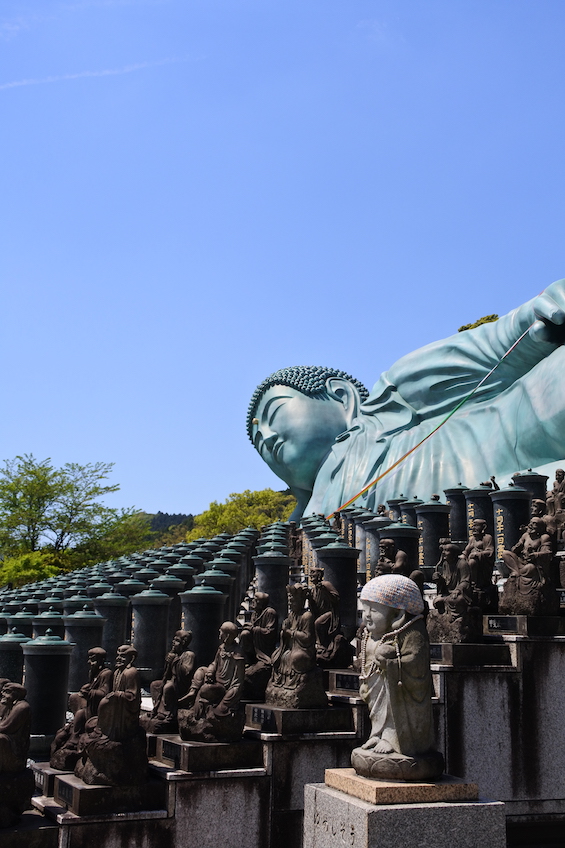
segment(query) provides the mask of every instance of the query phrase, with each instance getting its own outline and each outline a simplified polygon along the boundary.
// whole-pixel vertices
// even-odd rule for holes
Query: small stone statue
[[[550,493],[549,491],[546,499],[549,515],[554,516],[558,512],[564,509],[565,503],[565,470],[560,468],[555,471],[555,480]]]
[[[435,780],[443,773],[443,757],[435,748],[432,708],[432,683],[428,635],[423,621],[423,600],[416,584],[404,576],[390,574],[371,579],[361,591],[364,627],[361,645],[360,696],[368,704],[372,730],[366,743],[352,752],[351,762],[357,774],[370,778],[403,780]]]
[[[25,769],[28,755],[31,720],[30,707],[26,700],[27,690],[20,684],[5,681],[0,694],[0,774],[7,772],[17,772]]]
[[[198,668],[194,675],[189,692],[183,700],[184,708],[178,710],[178,718],[180,734],[183,739],[207,742],[219,741],[224,742],[240,740],[244,724],[244,712],[240,704],[243,688],[245,669],[245,661],[236,641],[238,629],[233,622],[223,622],[219,632],[220,644],[214,660],[210,666]]]
[[[0,828],[7,827],[17,822],[23,812],[30,808],[34,785],[33,773],[26,766],[28,753],[31,721],[30,707],[26,700],[27,690],[21,685],[2,678],[0,690]]]
[[[98,714],[85,745],[84,753],[75,768],[75,774],[88,784],[117,785],[135,785],[143,783],[146,779],[147,763],[145,733],[139,722],[141,695],[139,671],[133,666],[138,652],[130,645],[121,645],[117,651],[111,691],[98,704]]]
[[[282,626],[279,646],[272,657],[272,674],[266,692],[266,703],[270,705],[298,709],[302,708],[311,709],[327,707],[327,698],[324,687],[322,670],[316,666],[316,639],[313,613],[305,608],[309,592],[308,587],[303,584],[295,584],[287,587],[289,602],[289,613]]]
[[[492,583],[495,555],[495,549],[493,537],[486,533],[487,525],[485,519],[475,519],[472,524],[469,541],[463,553],[469,563],[471,584],[473,588],[473,600],[476,606],[480,607],[484,614],[492,614],[497,612],[498,602],[498,596],[496,586]]]
[[[500,614],[521,615],[558,615],[558,599],[550,574],[553,557],[551,538],[547,533],[543,519],[537,517],[531,519],[527,530],[511,551],[503,551],[502,558],[510,574],[504,586],[500,606]]]
[[[389,512],[386,505],[381,503],[382,504],[378,504],[377,509],[377,516],[382,517],[389,517]]]
[[[312,584],[308,596],[309,608],[314,617],[314,625],[316,636],[316,650],[317,664],[322,667],[329,668],[349,668],[353,657],[353,650],[341,631],[339,611],[340,597],[334,586],[328,581],[323,580],[324,568],[314,567],[310,573]]]
[[[481,639],[482,629],[482,612],[474,602],[474,596],[469,565],[460,547],[444,539],[441,548],[441,557],[436,571],[432,577],[437,586],[438,594],[433,603],[434,608],[428,617],[427,626],[429,637],[432,642],[467,642]]]
[[[141,722],[146,731],[154,733],[178,733],[178,726],[177,713],[189,691],[194,672],[195,660],[195,654],[188,649],[192,639],[192,631],[179,630],[175,633],[170,650],[165,659],[165,665],[162,679],[151,682],[150,691],[153,702],[153,709],[149,717],[142,717]]]
[[[243,697],[248,700],[263,700],[272,669],[271,657],[275,649],[278,635],[278,616],[276,610],[269,606],[269,595],[261,592],[256,592],[251,603],[252,615],[250,623],[244,625],[239,637],[239,644],[245,658],[245,673]]]
[[[93,647],[88,652],[89,680],[75,695],[71,696],[71,710],[74,706],[74,718],[58,731],[52,744],[50,762],[51,767],[63,770],[74,770],[76,764],[81,757],[88,740],[88,732],[94,728],[96,723],[91,721],[97,714],[100,701],[111,691],[113,675],[111,670],[105,667],[106,651],[100,647]]]
[[[393,539],[388,538],[384,538],[379,541],[379,557],[375,566],[375,576],[390,573],[397,573],[408,577],[412,569],[409,564],[407,554],[403,551],[399,550]]]

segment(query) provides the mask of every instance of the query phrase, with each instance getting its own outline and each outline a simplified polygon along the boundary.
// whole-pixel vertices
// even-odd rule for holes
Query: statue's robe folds
[[[98,710],[98,726],[101,732],[111,740],[122,741],[135,736],[139,730],[139,719],[141,703],[141,690],[139,672],[135,667],[129,666],[122,670],[115,670],[113,681],[113,691],[100,702]]]
[[[374,671],[360,685],[360,696],[368,703],[372,725],[371,736],[384,737],[399,754],[411,757],[418,757],[433,751],[435,745],[432,710],[432,682],[429,657],[429,641],[424,623],[420,618],[397,636],[400,653],[400,667],[396,656],[386,662],[386,668],[380,672]]]
[[[378,504],[401,493],[425,497],[461,482],[472,487],[493,474],[501,478],[532,467],[543,472],[547,464],[565,461],[565,347],[532,339],[528,334],[453,417],[412,455],[356,502],[375,511]],[[349,430],[339,436],[319,472],[305,513],[332,513],[424,439],[469,394],[536,319],[533,299],[496,321],[428,345],[398,360],[377,382]],[[565,301],[565,281],[560,280],[545,289],[561,306]]]
[[[0,773],[19,771],[25,769],[28,753],[31,722],[31,712],[28,702],[24,700],[15,703],[9,712],[0,718]]]

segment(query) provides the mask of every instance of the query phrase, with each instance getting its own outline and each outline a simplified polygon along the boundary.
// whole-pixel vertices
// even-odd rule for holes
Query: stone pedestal
[[[277,733],[283,735],[290,735],[321,732],[350,731],[352,727],[352,717],[350,708],[331,707],[324,709],[291,709],[276,707],[264,704],[246,704],[246,727],[257,731]]]
[[[163,781],[148,781],[143,784],[134,786],[115,786],[87,785],[79,778],[72,774],[66,774],[55,777],[54,799],[58,803],[65,807],[71,812],[79,816],[89,816],[107,813],[116,813],[140,810],[154,810],[166,808],[166,789]]]
[[[183,741],[178,734],[170,734],[158,735],[148,734],[148,755],[151,759],[170,767],[188,772],[214,772],[227,769],[263,768],[263,751],[261,742],[253,740],[246,740],[230,743],[211,743],[188,741]]]
[[[504,803],[494,801],[444,801],[408,803],[404,802],[373,804],[322,784],[312,784],[305,787],[304,835],[304,848],[333,848],[337,845],[347,845],[359,848],[405,848],[410,845],[422,845],[428,848],[476,848],[479,844],[493,848],[506,848],[506,837]],[[390,793],[400,798],[405,790],[405,784],[397,784]]]

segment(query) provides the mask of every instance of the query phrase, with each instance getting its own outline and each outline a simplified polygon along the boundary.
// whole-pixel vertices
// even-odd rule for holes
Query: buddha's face
[[[285,386],[273,386],[267,390],[260,400],[255,415],[252,432],[254,446],[275,474],[291,486],[308,491],[312,490],[317,473],[328,454],[336,437],[347,429],[349,425],[344,405],[330,396],[310,397],[295,389]]]

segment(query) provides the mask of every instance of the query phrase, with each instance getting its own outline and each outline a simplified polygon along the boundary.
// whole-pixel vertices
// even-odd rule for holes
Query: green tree
[[[471,329],[475,328],[483,324],[493,322],[499,319],[498,314],[489,314],[479,319],[472,323],[465,325],[461,326],[458,330],[458,332],[462,332]]]
[[[51,552],[36,551],[27,553],[14,557],[9,557],[0,563],[0,587],[9,584],[15,587],[55,576],[61,572],[61,567],[57,565]]]
[[[289,490],[281,492],[270,489],[257,491],[246,490],[242,493],[231,494],[224,503],[212,502],[207,510],[194,518],[194,527],[188,534],[186,538],[190,541],[201,537],[210,537],[218,533],[224,532],[235,533],[247,526],[258,528],[278,520],[286,521],[296,506],[296,501]]]
[[[119,489],[119,485],[106,482],[113,467],[113,463],[68,463],[57,470],[49,459],[39,461],[29,454],[5,461],[0,470],[0,542],[2,553],[10,559],[10,568],[24,570],[45,564],[66,570],[129,553],[147,545],[151,538],[148,517],[136,510],[111,508],[100,502],[100,498]],[[44,557],[24,561],[21,556],[40,552]]]

